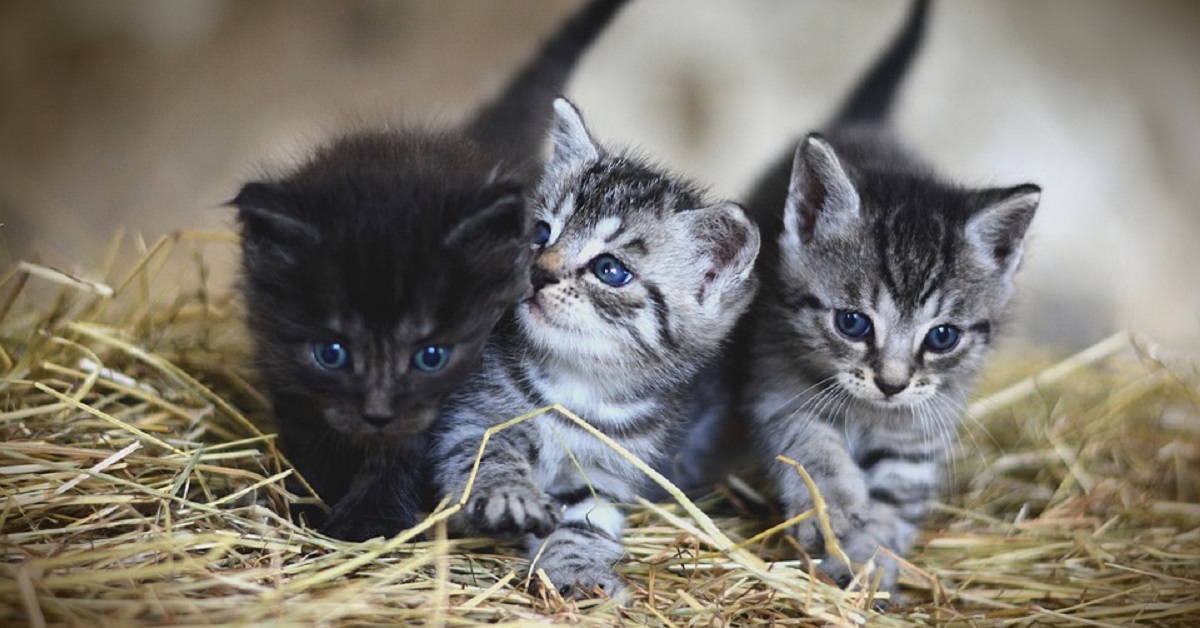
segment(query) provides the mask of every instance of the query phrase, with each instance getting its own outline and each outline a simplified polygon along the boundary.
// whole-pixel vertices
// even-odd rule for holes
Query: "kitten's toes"
[[[549,496],[532,486],[506,489],[500,488],[485,492],[469,500],[467,508],[468,515],[476,529],[485,534],[507,538],[514,538],[529,534],[546,536],[554,529],[561,514],[561,507]]]
[[[594,565],[586,569],[572,568],[564,569],[539,565],[562,598],[579,600],[595,598],[609,598],[624,604],[629,597],[627,585],[609,566]],[[530,583],[531,592],[535,594],[544,594],[541,578],[533,577]]]
[[[608,597],[624,604],[628,597],[627,585],[615,572],[613,567],[624,553],[624,549],[620,542],[597,530],[577,527],[564,527],[559,529],[544,542],[538,551],[531,551],[536,562],[532,567],[533,571],[541,569],[552,584],[564,598],[584,599],[594,597]],[[534,587],[541,587],[540,578],[533,577]],[[538,547],[535,542],[530,549]]]
[[[796,541],[799,546],[807,550],[819,550],[823,545],[823,535],[818,524],[814,521],[806,521],[792,527],[789,532]]]
[[[874,587],[878,578],[877,591],[887,593],[894,598],[895,594],[898,567],[896,562],[891,556],[880,553],[874,553],[873,559],[869,553],[861,563],[856,559],[855,554],[847,550],[855,564],[855,569],[846,566],[841,560],[826,555],[821,561],[820,570],[841,588],[845,589],[850,587],[854,579],[864,567],[867,560],[874,560],[874,571],[868,574],[862,574],[858,588]],[[873,604],[875,610],[884,611],[889,607],[888,600],[878,599]]]

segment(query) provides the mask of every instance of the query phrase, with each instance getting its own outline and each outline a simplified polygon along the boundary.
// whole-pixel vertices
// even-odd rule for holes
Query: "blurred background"
[[[410,123],[454,123],[493,92],[579,1],[529,0],[446,2],[442,0],[260,1],[200,0],[0,0],[0,247],[3,264],[36,254],[46,263],[87,276],[120,226],[149,238],[178,229],[229,229],[233,213],[222,206],[248,178],[287,169],[315,145],[347,129]],[[936,5],[929,36],[897,110],[901,136],[948,177],[976,186],[1037,182],[1045,188],[1021,280],[1014,344],[1078,348],[1128,326],[1174,349],[1200,351],[1200,5],[1191,0],[1062,0],[1058,2],[957,0]],[[822,120],[899,25],[907,5],[891,0],[634,0],[588,57],[568,91],[601,141],[631,146],[711,185],[716,194],[738,198],[762,167]],[[212,252],[214,271],[228,283],[237,255],[231,244]]]

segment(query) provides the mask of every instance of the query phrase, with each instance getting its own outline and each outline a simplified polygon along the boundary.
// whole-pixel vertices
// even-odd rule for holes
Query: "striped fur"
[[[533,205],[534,219],[549,226],[549,239],[536,250],[532,296],[521,302],[485,350],[482,370],[451,397],[435,428],[435,475],[443,491],[456,497],[463,491],[485,429],[511,418],[556,403],[580,416],[644,460],[659,458],[666,436],[681,415],[681,396],[692,376],[714,353],[756,291],[752,270],[759,243],[757,230],[736,204],[706,202],[697,188],[627,155],[611,154],[595,144],[571,104],[558,100],[553,155]],[[619,593],[624,587],[612,568],[622,554],[623,505],[631,502],[644,480],[632,465],[565,417],[553,411],[498,433],[488,444],[466,510],[454,524],[466,531],[527,540],[530,555],[564,594]],[[592,269],[594,260],[611,254],[634,274],[624,286],[606,285]]]
[[[755,467],[772,480],[787,518],[812,509],[814,501],[799,473],[775,458],[782,454],[804,465],[826,502],[833,533],[854,565],[826,556],[821,568],[844,585],[858,566],[872,559],[881,568],[883,589],[895,588],[897,562],[880,548],[904,555],[940,483],[942,458],[952,445],[964,402],[994,334],[1001,328],[1013,290],[1025,232],[1036,209],[1040,190],[1032,185],[978,191],[944,182],[892,139],[885,119],[923,31],[929,2],[917,0],[900,35],[849,98],[824,135],[811,134],[769,170],[751,194],[748,208],[763,232],[764,244],[757,268],[764,284],[749,314],[740,323],[729,349],[706,381],[722,387],[697,396],[681,460],[707,460],[748,432],[750,442],[724,465],[675,464],[676,476],[684,487],[702,487],[735,463]],[[826,545],[814,517],[795,526],[791,532],[808,549],[822,554]],[[958,332],[957,342],[940,350],[925,340],[932,329],[950,325]],[[870,320],[862,334],[837,321],[850,313]]]
[[[928,2],[917,0],[905,28],[845,104],[825,136],[812,134],[757,187],[749,205],[773,244],[759,265],[766,285],[745,324],[743,351],[732,360],[747,373],[735,406],[750,422],[758,459],[774,482],[787,517],[811,509],[814,500],[795,469],[774,460],[780,453],[803,464],[828,504],[833,531],[854,566],[826,556],[821,569],[846,584],[858,565],[873,559],[882,570],[882,588],[895,588],[896,562],[880,547],[902,555],[907,551],[940,483],[941,461],[953,442],[965,400],[1010,301],[1027,228],[1038,204],[1040,189],[1032,185],[980,190],[947,184],[893,140],[885,118],[923,32]],[[824,546],[817,524],[809,519],[792,529],[799,542],[819,552]],[[852,312],[871,321],[865,334],[837,321]],[[958,340],[940,347],[932,336],[950,328]]]
[[[952,442],[964,401],[1011,297],[1021,238],[1037,204],[1037,190],[1025,185],[1005,192],[979,192],[946,185],[929,175],[915,174],[904,162],[885,166],[839,158],[868,148],[855,145],[853,136],[832,135],[830,140],[811,135],[797,152],[775,267],[761,269],[768,284],[747,322],[749,340],[744,358],[748,375],[738,406],[751,421],[760,457],[778,487],[786,515],[793,516],[812,507],[812,499],[795,470],[773,460],[780,453],[803,463],[829,504],[834,531],[852,561],[873,559],[884,567],[884,586],[893,586],[896,564],[877,548],[904,554],[939,482],[939,463]],[[838,328],[837,317],[853,311],[870,319],[870,330],[858,338]],[[950,349],[940,352],[925,339],[938,326],[953,326],[959,338]],[[798,540],[815,549],[823,546],[815,523],[806,521],[794,530]],[[823,568],[838,578],[848,579],[851,569],[827,557]]]

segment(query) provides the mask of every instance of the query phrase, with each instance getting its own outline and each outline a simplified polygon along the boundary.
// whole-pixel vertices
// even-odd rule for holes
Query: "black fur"
[[[517,179],[494,176],[495,162],[462,137],[423,133],[351,135],[323,149],[295,173],[277,182],[248,184],[234,201],[243,225],[243,287],[247,303],[249,327],[257,343],[257,367],[273,403],[286,454],[333,510],[322,530],[353,541],[396,532],[415,524],[421,435],[436,414],[441,398],[475,369],[484,340],[502,311],[525,293],[529,249],[522,188]],[[408,356],[429,343],[453,346],[450,364],[440,373],[426,374],[408,366]],[[312,358],[312,343],[337,341],[350,348],[352,368],[324,371]],[[368,394],[382,387],[388,391],[392,419],[379,427],[362,420]]]
[[[922,43],[928,18],[930,0],[915,0],[905,23],[883,55],[879,57],[839,108],[836,120],[829,126],[842,126],[862,122],[875,124],[887,120],[899,89]]]
[[[527,292],[530,242],[525,206],[526,187],[534,183],[532,164],[540,163],[539,145],[553,115],[552,103],[577,60],[625,0],[594,0],[560,30],[494,101],[463,128],[436,132],[421,130],[353,133],[320,149],[298,169],[278,179],[247,183],[232,202],[242,226],[243,280],[249,327],[256,344],[256,366],[273,406],[285,453],[331,509],[328,515],[312,509],[301,514],[327,534],[347,541],[394,534],[414,525],[426,502],[423,462],[427,428],[437,414],[442,398],[477,368],[482,346],[501,313]],[[452,348],[447,367],[435,373],[420,372],[412,362],[413,353],[432,344]],[[338,343],[350,350],[344,368],[323,369],[314,358],[315,343]]]
[[[880,139],[879,129],[886,125],[901,86],[921,46],[929,14],[929,0],[914,0],[906,21],[889,46],[851,91],[827,125],[826,132],[837,148],[839,156],[854,162],[854,155],[844,155],[839,140],[843,130],[865,126],[873,128],[866,136],[874,140]],[[792,171],[794,142],[768,168],[752,187],[746,204],[763,234],[763,244],[757,268],[764,269],[776,267],[778,234],[782,231],[782,215]],[[861,148],[859,157],[868,157],[872,160],[903,164],[907,169],[915,166],[924,174],[930,172],[894,143],[872,141],[873,146]],[[847,145],[844,150],[856,150]]]
[[[513,77],[498,97],[479,111],[466,127],[468,134],[503,154],[523,162],[522,167],[535,176],[540,176],[540,160],[530,158],[537,155],[546,137],[553,114],[552,105],[554,98],[561,95],[563,88],[587,47],[611,21],[628,0],[596,0],[586,5],[564,23],[553,36],[547,39],[536,56],[537,62],[531,63]]]

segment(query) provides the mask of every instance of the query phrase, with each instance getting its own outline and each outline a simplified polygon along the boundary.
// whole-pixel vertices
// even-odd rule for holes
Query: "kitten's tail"
[[[839,109],[832,126],[839,126],[863,123],[883,123],[887,121],[897,93],[921,45],[928,20],[930,0],[913,0],[906,21],[889,46],[877,60],[844,101]]]
[[[540,150],[553,118],[553,100],[563,92],[572,71],[588,48],[628,0],[592,0],[567,20],[543,44],[539,51],[509,82],[496,98],[479,110],[467,126],[467,133],[485,144],[518,161],[538,161]]]

